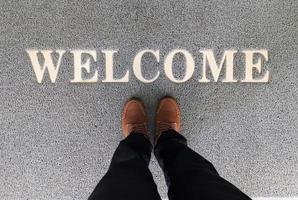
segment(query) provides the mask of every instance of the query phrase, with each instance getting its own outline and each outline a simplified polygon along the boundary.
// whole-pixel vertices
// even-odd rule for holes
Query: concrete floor
[[[93,1],[76,3],[71,1],[8,1],[0,0],[0,60],[0,128],[0,199],[13,200],[86,199],[107,169],[112,155],[118,143],[122,138],[120,124],[120,114],[124,102],[131,96],[141,97],[145,102],[152,120],[157,100],[167,93],[179,99],[183,117],[182,132],[187,138],[191,147],[211,161],[216,167],[220,174],[251,196],[256,197],[298,197],[298,57],[298,2],[293,0],[285,1],[274,0],[266,1],[205,1],[201,0],[173,1],[123,1],[119,0]],[[198,83],[198,71],[191,80],[183,84],[175,84],[166,79],[163,73],[160,79],[151,84],[142,84],[131,75],[129,83],[107,84],[70,84],[73,61],[68,53],[63,60],[56,84],[51,84],[48,79],[41,85],[37,83],[25,49],[43,49],[120,49],[116,62],[116,74],[120,78],[127,68],[131,69],[132,60],[136,52],[145,48],[160,49],[162,57],[170,50],[176,48],[186,48],[196,56],[197,67],[201,66],[198,54],[199,49],[212,49],[220,55],[226,49],[268,49],[270,58],[267,67],[271,74],[270,82],[265,84],[223,83]],[[162,197],[166,197],[166,188],[162,174],[154,158],[150,166]],[[240,68],[236,73],[241,75],[244,60],[237,56],[236,63]],[[154,73],[155,67],[146,67],[145,72],[147,78]],[[103,57],[98,54],[98,66],[103,66]],[[153,61],[148,58],[145,62],[146,66],[154,66]],[[101,80],[103,76],[103,69],[99,67]]]

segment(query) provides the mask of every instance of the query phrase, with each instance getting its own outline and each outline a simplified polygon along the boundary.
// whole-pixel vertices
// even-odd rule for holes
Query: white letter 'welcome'
[[[225,50],[218,63],[214,55],[213,50],[201,50],[202,58],[202,76],[199,82],[238,82],[238,81],[234,76],[234,56],[239,51],[231,49],[233,50]],[[195,61],[192,55],[189,51],[182,49],[174,49],[165,55],[163,66],[166,77],[171,81],[175,83],[183,83],[187,81],[193,76],[195,68]],[[58,50],[54,51],[50,50],[26,50],[30,58],[35,75],[38,83],[42,83],[46,71],[48,71],[50,82],[55,83],[65,50]],[[97,52],[94,50],[73,50],[69,52],[73,55],[73,79],[69,81],[72,83],[93,83],[99,81],[98,72],[96,65],[97,59]],[[262,64],[268,61],[268,50],[244,50],[241,52],[245,57],[245,64],[244,79],[239,81],[239,82],[256,83],[260,82],[263,83],[269,81],[269,71],[265,69],[262,69]],[[160,75],[160,70],[157,69],[152,78],[146,78],[142,72],[145,66],[142,66],[142,60],[145,54],[149,54],[154,57],[155,62],[160,63],[160,51],[158,50],[145,49],[137,53],[133,60],[133,73],[138,80],[144,83],[151,83],[158,79]],[[105,77],[102,81],[103,83],[122,82],[129,82],[129,76],[130,72],[127,68],[125,75],[120,78],[116,78],[114,75],[114,54],[118,52],[115,50],[102,50],[106,61],[105,66]],[[182,78],[175,77],[173,70],[173,66],[174,58],[177,58],[177,54],[184,56],[185,65],[183,65],[185,72]],[[207,67],[210,67],[210,79],[206,76],[209,75],[209,70],[207,73]],[[91,60],[95,65],[91,71]],[[84,78],[83,75],[88,75],[88,78]],[[222,73],[223,79],[219,79]]]

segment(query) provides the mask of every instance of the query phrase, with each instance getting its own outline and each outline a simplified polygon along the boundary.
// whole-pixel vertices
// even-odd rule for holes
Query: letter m
[[[65,52],[64,50],[57,50],[56,53],[58,53],[58,60],[56,66],[55,66],[53,62],[52,55],[51,55],[53,51],[49,50],[40,50],[42,51],[34,50],[26,50],[30,58],[32,65],[34,71],[37,79],[37,82],[40,83],[42,82],[44,74],[47,68],[49,75],[50,79],[52,83],[55,83],[56,79],[61,63],[62,57]],[[38,53],[41,53],[43,57],[43,61],[44,59],[43,65],[40,64],[38,57]]]
[[[238,81],[234,79],[233,74],[233,66],[234,54],[238,51],[234,50],[229,50],[225,51],[219,65],[218,63],[217,63],[212,50],[203,50],[199,52],[203,54],[203,62],[202,75],[202,79],[198,81],[201,82],[209,82],[211,81],[207,79],[206,74],[207,63],[209,63],[210,69],[212,74],[214,78],[214,81],[217,82],[219,78],[220,73],[223,67],[225,61],[226,66],[226,70],[225,77],[222,81],[223,82],[236,82]]]

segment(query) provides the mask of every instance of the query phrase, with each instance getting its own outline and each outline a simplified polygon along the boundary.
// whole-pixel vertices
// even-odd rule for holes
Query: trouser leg
[[[200,199],[209,200],[250,200],[250,198],[233,185],[221,177],[219,175],[213,165],[208,161],[188,147],[186,139],[181,135],[172,130],[162,133],[155,148],[155,155],[160,165],[163,170],[168,187],[168,195],[170,200],[196,200]]]
[[[150,142],[145,138],[143,134],[137,133],[132,133],[125,139],[121,141],[113,156],[110,166],[108,171],[98,184],[91,195],[90,194],[89,200],[138,200],[142,199],[147,200],[160,200],[160,197],[157,191],[157,188],[152,176],[148,168],[149,163],[151,155],[152,146]]]

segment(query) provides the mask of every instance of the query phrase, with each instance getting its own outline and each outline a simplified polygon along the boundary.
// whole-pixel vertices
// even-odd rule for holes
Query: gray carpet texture
[[[154,131],[154,113],[157,102],[163,95],[173,95],[179,102],[182,113],[182,133],[188,140],[189,146],[212,162],[221,175],[252,197],[289,197],[298,196],[298,7],[298,0],[242,0],[210,1],[204,0],[166,1],[110,0],[96,1],[44,0],[10,1],[0,0],[0,138],[0,200],[85,200],[107,170],[114,151],[122,137],[120,117],[123,105],[128,98],[135,96],[144,99],[151,120],[150,125],[152,135]],[[266,49],[269,53],[269,59],[265,66],[270,72],[270,81],[266,83],[198,83],[199,69],[202,65],[201,49],[212,49],[219,58],[225,50]],[[74,49],[97,50],[97,62],[92,64],[92,69],[97,68],[100,80],[104,79],[104,57],[100,50],[107,49],[118,50],[115,60],[115,77],[122,77],[128,69],[131,73],[129,83],[110,83],[74,84],[69,82],[73,75],[73,60],[69,51]],[[163,71],[162,61],[169,51],[178,48],[185,49],[192,53],[196,63],[196,69],[192,78],[185,83],[177,84],[168,80]],[[42,84],[38,84],[26,49],[52,50],[63,49],[67,51],[63,58],[56,83],[51,83],[47,74]],[[161,76],[153,83],[145,84],[137,80],[132,73],[132,62],[136,52],[147,48],[160,50],[161,62],[157,63],[151,56],[144,57],[143,62],[145,77],[151,78],[159,67]],[[153,155],[150,167],[162,198],[166,197],[167,190],[162,172]],[[244,60],[240,53],[235,58],[235,74],[243,77]],[[177,77],[183,75],[183,69],[177,60],[174,65],[174,70]]]

